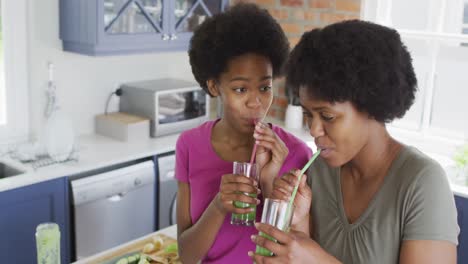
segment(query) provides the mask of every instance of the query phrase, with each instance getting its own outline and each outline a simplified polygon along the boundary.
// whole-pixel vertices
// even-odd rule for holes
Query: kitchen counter
[[[122,251],[125,251],[125,248],[129,248],[136,244],[138,244],[158,234],[163,234],[172,238],[177,239],[177,229],[176,225],[172,225],[163,229],[126,243],[110,249],[94,255],[80,260],[73,264],[79,264],[98,263],[100,259],[111,259],[120,255]]]
[[[78,137],[78,151],[79,157],[78,161],[70,161],[63,163],[55,164],[39,168],[35,170],[31,165],[20,163],[19,161],[8,158],[2,158],[1,161],[13,166],[26,172],[16,176],[0,179],[0,192],[44,181],[80,173],[121,163],[151,156],[175,150],[175,145],[179,134],[176,134],[129,143],[94,134],[92,135],[86,135]]]

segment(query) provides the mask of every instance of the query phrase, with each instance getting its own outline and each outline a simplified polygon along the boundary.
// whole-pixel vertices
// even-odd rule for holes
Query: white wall
[[[44,126],[45,90],[48,76],[47,71],[47,62],[52,61],[55,66],[55,78],[57,86],[58,101],[64,111],[70,115],[76,132],[80,134],[92,133],[94,129],[94,116],[103,112],[107,96],[118,87],[119,83],[133,81],[152,79],[166,77],[174,77],[189,80],[193,80],[187,54],[186,52],[157,53],[104,57],[91,57],[62,51],[61,41],[59,37],[59,0],[28,0],[29,38],[28,42],[29,62],[30,118],[32,137],[40,136]],[[113,100],[112,110],[116,110],[117,100]]]

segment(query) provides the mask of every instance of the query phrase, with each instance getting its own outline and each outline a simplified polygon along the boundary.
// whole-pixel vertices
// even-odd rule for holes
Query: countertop
[[[99,253],[94,255],[80,260],[76,262],[73,263],[76,264],[95,263],[95,259],[96,260],[106,256],[118,257],[116,254],[121,251],[121,250],[130,246],[138,243],[145,240],[158,234],[163,234],[172,238],[177,239],[177,225],[173,225],[157,231],[131,241],[126,243],[110,249]]]
[[[124,142],[94,134],[92,135],[83,135],[78,138],[78,161],[70,161],[63,163],[55,164],[35,169],[30,165],[21,163],[10,158],[3,158],[0,160],[26,172],[16,176],[0,179],[0,192],[3,191],[33,184],[53,179],[76,174],[121,163],[151,156],[175,150],[175,145],[179,134],[175,134],[166,136],[133,142]]]

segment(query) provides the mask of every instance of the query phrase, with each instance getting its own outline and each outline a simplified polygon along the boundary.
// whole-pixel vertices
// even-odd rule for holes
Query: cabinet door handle
[[[167,34],[163,34],[162,36],[162,40],[165,40],[163,41],[169,40],[169,35]]]
[[[173,34],[171,34],[170,39],[171,40],[176,40],[177,39],[177,35]]]

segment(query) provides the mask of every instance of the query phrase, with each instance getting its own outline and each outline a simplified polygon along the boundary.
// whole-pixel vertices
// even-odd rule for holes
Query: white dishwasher
[[[83,176],[71,182],[73,196],[76,258],[80,259],[111,248],[155,231],[155,184],[155,173],[153,160],[135,164],[94,175]]]

